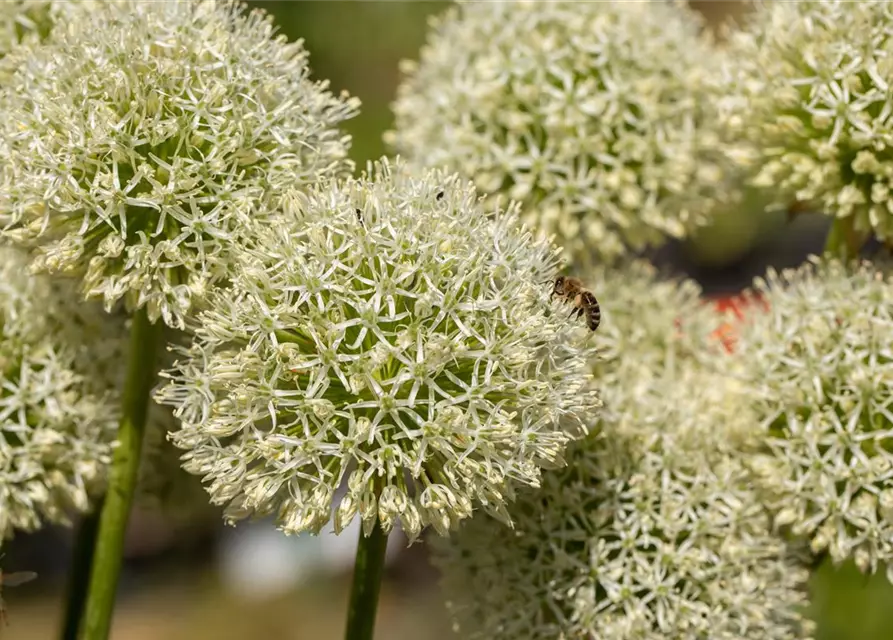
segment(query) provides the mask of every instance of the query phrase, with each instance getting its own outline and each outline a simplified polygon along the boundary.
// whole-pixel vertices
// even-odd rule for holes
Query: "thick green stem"
[[[132,321],[129,352],[122,408],[123,412],[118,434],[119,445],[114,450],[105,501],[101,513],[84,619],[84,640],[108,640],[117,586],[121,567],[126,529],[136,487],[143,440],[151,391],[157,375],[156,362],[162,331],[161,325],[152,323],[143,309],[134,314]]]
[[[387,537],[377,522],[370,535],[366,537],[361,528],[358,544],[347,621],[346,640],[371,640],[373,637],[378,600],[384,567]]]
[[[865,240],[854,228],[854,218],[850,216],[843,218],[835,218],[827,237],[824,249],[825,254],[839,259],[846,262],[857,257]]]
[[[99,524],[99,514],[104,502],[103,498],[98,501],[93,510],[85,515],[79,524],[72,553],[65,614],[60,637],[64,640],[77,640],[87,594],[90,577],[90,572],[94,556],[96,540]]]

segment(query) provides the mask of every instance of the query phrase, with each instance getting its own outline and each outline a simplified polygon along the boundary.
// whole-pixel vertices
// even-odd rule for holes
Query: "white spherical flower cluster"
[[[589,265],[685,234],[704,221],[724,180],[707,79],[714,54],[693,11],[671,2],[629,2],[625,0],[586,2],[539,0],[524,2],[463,2],[432,22],[432,30],[418,62],[404,62],[405,77],[394,106],[396,126],[385,138],[399,153],[420,166],[446,166],[475,181],[481,192],[506,195],[523,203],[524,220],[557,236],[576,264]]]
[[[0,184],[0,224],[5,238],[36,250],[35,270],[81,275],[87,295],[103,297],[109,306],[123,298],[130,309],[145,307],[153,320],[161,315],[169,325],[180,327],[194,300],[229,273],[233,248],[246,225],[271,223],[260,215],[265,200],[285,183],[301,186],[324,174],[340,174],[352,168],[346,157],[350,140],[335,127],[356,113],[357,101],[329,94],[325,83],[310,81],[306,50],[276,33],[270,18],[258,10],[247,13],[238,1],[96,2],[84,24],[74,22],[41,46],[19,47],[3,61],[14,69],[8,87],[0,92],[3,109],[0,144],[5,151]]]
[[[801,269],[769,274],[754,287],[764,298],[769,311],[751,314],[741,328],[736,356],[749,380],[760,421],[765,425],[764,450],[753,462],[775,516],[776,525],[809,539],[814,553],[828,553],[836,564],[851,558],[863,572],[874,572],[880,564],[887,564],[888,577],[893,581],[893,355],[890,338],[893,333],[893,311],[889,302],[893,279],[869,264],[848,269],[836,262],[816,259]]]
[[[470,640],[584,638],[604,640],[653,640],[703,638],[730,640],[801,640],[811,636],[811,623],[801,618],[808,572],[771,528],[771,523],[750,485],[750,476],[734,448],[746,442],[746,403],[732,381],[690,361],[686,367],[669,351],[664,366],[648,385],[639,385],[635,377],[622,381],[637,391],[625,403],[605,412],[600,431],[568,448],[566,469],[544,473],[541,490],[521,493],[508,510],[516,529],[500,528],[487,518],[473,518],[451,540],[439,542],[436,562],[444,574],[444,587],[457,631]],[[605,388],[606,410],[611,408],[613,388]]]
[[[873,232],[883,240],[893,240],[892,171],[887,161],[893,136],[893,103],[888,79],[893,68],[893,3],[886,0],[877,2],[853,2],[845,0],[805,0],[794,2],[760,2],[742,29],[731,34],[729,42],[729,64],[724,76],[724,122],[734,136],[752,144],[752,153],[743,161],[755,171],[754,185],[773,189],[782,207],[797,201],[810,203],[816,209],[837,217],[851,220],[856,232]]]
[[[278,523],[285,532],[318,531],[333,517],[339,533],[359,512],[367,535],[379,521],[386,532],[398,521],[412,540],[429,524],[443,535],[477,505],[503,519],[513,484],[538,485],[541,467],[560,465],[566,442],[585,431],[599,403],[587,365],[594,353],[585,323],[567,320],[567,306],[548,299],[557,265],[554,248],[519,225],[516,213],[483,210],[473,186],[439,169],[415,178],[404,165],[383,162],[360,179],[330,184],[285,197],[283,223],[261,234],[228,292],[213,294],[197,321],[195,341],[172,372],[158,400],[175,406],[183,428],[171,436],[186,452],[184,468],[205,478],[214,503],[228,504],[228,520],[278,511]],[[339,502],[334,491],[346,482],[347,492]]]
[[[109,321],[99,306],[79,302],[73,283],[57,283],[27,274],[27,257],[6,246],[0,250],[0,541],[17,530],[28,531],[38,529],[43,521],[64,523],[71,509],[87,510],[90,494],[102,487],[117,424],[118,408],[108,394],[104,370],[95,365],[99,359],[105,362],[103,344],[108,342]]]

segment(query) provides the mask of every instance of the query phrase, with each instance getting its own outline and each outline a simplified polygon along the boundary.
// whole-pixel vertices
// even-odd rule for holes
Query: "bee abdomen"
[[[588,291],[582,293],[583,301],[583,306],[586,310],[588,326],[591,331],[595,331],[600,324],[601,318],[600,306],[594,295]]]

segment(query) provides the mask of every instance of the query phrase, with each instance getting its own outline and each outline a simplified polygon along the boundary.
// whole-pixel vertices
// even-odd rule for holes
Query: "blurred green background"
[[[450,3],[439,1],[402,1],[346,2],[338,0],[318,0],[314,1],[258,1],[248,3],[273,13],[283,32],[293,39],[302,38],[311,56],[310,61],[316,79],[330,79],[332,91],[346,90],[362,100],[361,115],[347,123],[345,128],[353,137],[352,155],[359,169],[364,168],[367,161],[378,159],[386,150],[381,138],[383,132],[393,124],[390,108],[399,79],[398,64],[402,58],[416,58],[425,37],[428,16],[442,12]]]
[[[189,639],[242,640],[248,638],[303,640],[341,637],[350,571],[320,572],[286,593],[248,598],[228,589],[215,562],[215,543],[222,528],[215,518],[204,538],[184,529],[158,535],[165,523],[150,514],[135,514],[130,533],[131,555],[116,616],[113,637],[119,640]],[[389,107],[399,78],[397,67],[400,58],[415,58],[424,40],[427,16],[443,11],[447,2],[348,2],[330,1],[252,2],[273,14],[281,28],[291,39],[304,38],[316,78],[330,80],[333,91],[345,89],[362,100],[362,113],[346,127],[354,138],[352,154],[359,168],[386,152],[380,136],[392,123]],[[812,614],[819,624],[818,640],[888,640],[893,637],[893,588],[881,575],[867,580],[850,566],[836,570],[826,565],[815,575],[812,586]],[[426,563],[424,543],[403,554],[391,568],[383,592],[376,639],[381,640],[438,639],[451,637],[434,575]],[[0,638],[33,640],[56,637],[65,583],[62,576],[42,573],[42,580],[4,593],[10,609],[11,626],[0,629]],[[692,2],[714,22],[741,10],[742,2]],[[25,553],[26,541],[10,545],[6,566],[9,570],[35,568],[26,565],[35,552]],[[57,533],[55,538],[40,538],[39,545],[59,545],[67,555],[68,541]],[[133,551],[148,546],[154,551]]]

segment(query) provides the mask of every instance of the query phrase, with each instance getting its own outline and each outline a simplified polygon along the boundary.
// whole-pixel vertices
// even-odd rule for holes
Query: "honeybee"
[[[601,318],[600,306],[593,293],[584,287],[582,281],[576,278],[560,276],[554,282],[550,300],[557,295],[573,305],[569,318],[575,314],[578,318],[585,314],[588,326],[591,331],[595,331],[599,326]]]
[[[37,573],[30,571],[26,571],[9,573],[5,573],[0,569],[0,587],[14,587],[29,582],[37,577]],[[5,606],[5,604],[0,596],[0,619],[4,624],[8,624]]]

